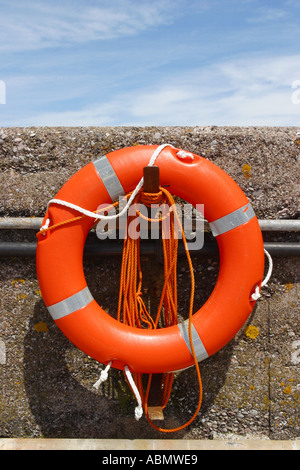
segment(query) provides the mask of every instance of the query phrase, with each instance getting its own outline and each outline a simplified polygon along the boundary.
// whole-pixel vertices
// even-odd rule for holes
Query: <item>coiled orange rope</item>
[[[175,202],[171,194],[164,188],[160,187],[160,193],[154,194],[139,192],[134,201],[136,203],[140,202],[148,206],[159,203],[163,205],[167,204],[169,208],[168,214],[158,219],[147,219],[156,222],[161,222],[168,217],[170,217],[168,233],[165,233],[165,224],[162,223],[162,239],[164,258],[164,283],[156,316],[154,320],[149,313],[142,298],[142,272],[140,260],[140,237],[130,238],[127,232],[124,243],[121,271],[118,310],[118,320],[133,327],[157,329],[160,321],[164,327],[177,324],[177,262],[178,238],[175,234],[175,226],[180,228],[189,266],[191,279],[191,293],[189,311],[189,337],[196,369],[199,388],[199,398],[196,410],[191,419],[181,426],[170,429],[166,429],[156,426],[149,417],[148,410],[148,400],[152,377],[150,373],[145,392],[142,379],[144,374],[134,373],[133,377],[141,397],[146,417],[151,426],[160,431],[166,433],[176,432],[186,427],[193,422],[200,410],[202,402],[202,384],[200,370],[192,342],[191,327],[191,321],[193,310],[195,285],[193,268],[186,241],[176,210]],[[174,373],[163,374],[161,386],[162,392],[161,408],[165,408],[171,395]],[[127,219],[127,227],[136,217],[143,216],[138,212]],[[162,310],[164,314],[161,319]]]

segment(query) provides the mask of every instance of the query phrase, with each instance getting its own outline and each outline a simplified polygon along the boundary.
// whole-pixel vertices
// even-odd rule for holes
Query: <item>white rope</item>
[[[107,380],[108,376],[108,372],[112,364],[112,362],[111,360],[103,371],[102,369],[99,379],[95,382],[96,383],[92,386],[98,390],[101,384],[102,383]]]
[[[135,419],[138,420],[140,419],[143,414],[142,401],[138,390],[129,369],[127,365],[124,368],[124,370],[130,385],[137,401],[138,405],[135,409]]]
[[[50,204],[55,203],[75,210],[91,218],[98,219],[113,220],[121,216],[126,213],[132,202],[143,185],[143,177],[142,177],[133,192],[124,208],[117,214],[111,215],[111,216],[100,214],[95,213],[85,209],[72,203],[63,200],[57,199],[52,199],[48,202],[47,209],[48,209]],[[153,166],[156,160],[163,149],[168,146],[174,148],[171,144],[163,144],[158,146],[151,157],[148,166]],[[47,220],[44,226],[39,229],[42,230],[49,227],[50,219]]]
[[[259,286],[256,286],[255,291],[252,295],[251,298],[256,301],[257,300],[261,297],[260,290],[263,287],[267,284],[271,276],[273,267],[273,262],[271,257],[269,253],[264,248],[264,251],[267,256],[269,262],[269,266],[267,274],[264,280],[262,281],[260,289]]]
[[[177,152],[177,156],[183,160],[188,160],[186,159],[190,160],[188,159],[194,160],[194,156],[191,152],[187,152],[183,150],[181,150]]]
[[[43,230],[47,229],[48,228],[50,223],[50,219],[48,218],[47,217],[45,224],[40,227],[40,231]]]

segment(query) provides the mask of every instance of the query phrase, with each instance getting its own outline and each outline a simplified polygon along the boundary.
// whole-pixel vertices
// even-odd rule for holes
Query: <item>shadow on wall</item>
[[[40,429],[42,436],[46,438],[92,438],[149,439],[181,439],[187,430],[197,427],[198,438],[201,431],[201,420],[209,410],[225,380],[231,357],[234,340],[217,354],[203,362],[200,366],[204,393],[202,407],[198,416],[191,426],[181,431],[173,433],[161,433],[151,427],[144,416],[137,422],[134,417],[135,400],[128,387],[122,372],[111,368],[108,381],[104,383],[98,391],[92,386],[99,377],[100,368],[97,362],[87,356],[70,343],[57,327],[50,316],[42,300],[36,303],[34,314],[25,339],[24,352],[24,375],[26,391],[33,416]],[[175,379],[171,400],[165,410],[165,421],[157,424],[167,428],[177,427],[189,420],[198,404],[198,384],[194,367],[179,373],[177,380]],[[97,268],[103,273],[103,265],[89,263],[91,271],[86,273],[88,284],[97,301]],[[101,304],[103,308],[111,307],[111,294],[107,292],[107,296],[101,292]],[[211,438],[208,430],[203,431],[203,438]],[[108,264],[111,270],[113,261],[109,259]],[[183,280],[181,285],[183,294],[185,289]],[[153,279],[148,282],[153,288]]]

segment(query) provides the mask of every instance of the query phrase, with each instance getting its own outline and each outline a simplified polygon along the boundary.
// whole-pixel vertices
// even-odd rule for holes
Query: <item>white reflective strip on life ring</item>
[[[95,168],[105,187],[113,202],[117,200],[119,196],[124,195],[125,193],[123,188],[114,170],[106,156],[101,156],[100,158],[93,162]]]
[[[201,339],[198,334],[193,324],[192,323],[191,328],[192,341],[197,360],[200,362],[205,359],[209,357],[209,356],[203,344]],[[191,355],[192,353],[192,349],[190,344],[189,335],[189,320],[185,320],[185,321],[177,325],[185,342],[190,351]]]
[[[50,314],[55,321],[66,316],[80,309],[86,307],[92,300],[93,302],[93,297],[88,287],[85,287],[84,289],[69,297],[51,306],[47,307]]]
[[[209,223],[212,231],[213,236],[217,236],[227,232],[239,226],[244,224],[250,220],[255,217],[255,213],[250,203],[249,203],[244,206],[214,221]]]

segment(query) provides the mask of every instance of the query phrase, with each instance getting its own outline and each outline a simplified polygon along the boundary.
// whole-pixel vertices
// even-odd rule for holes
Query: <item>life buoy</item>
[[[194,205],[204,203],[204,216],[209,223],[218,243],[220,259],[219,275],[212,294],[206,302],[192,317],[192,342],[199,362],[217,352],[231,340],[245,323],[255,304],[251,296],[257,286],[261,286],[264,270],[264,250],[262,236],[258,221],[248,199],[239,186],[224,171],[208,160],[195,154],[188,154],[192,158],[183,158],[179,150],[170,146],[163,149],[157,160],[160,171],[160,182],[162,186],[167,185],[169,191]],[[94,221],[88,216],[38,235],[36,260],[38,280],[45,304],[58,327],[74,345],[99,362],[123,370],[126,365],[132,371],[142,373],[160,373],[176,371],[192,366],[194,362],[189,338],[187,321],[170,327],[152,330],[134,328],[119,322],[103,310],[93,298],[88,288],[83,269],[83,253],[86,237]],[[131,192],[143,176],[143,168],[147,166],[156,146],[136,146],[115,151],[89,163],[72,176],[56,195],[57,199],[63,200],[94,212],[100,204],[110,203],[121,195]],[[51,226],[75,217],[79,213],[74,209],[58,205],[54,202],[48,206],[44,221],[49,220]]]

